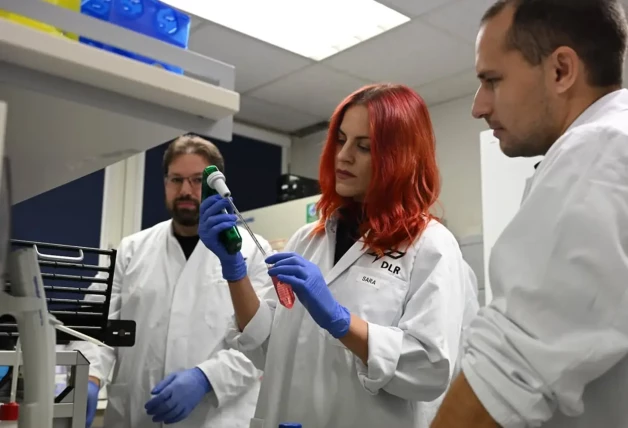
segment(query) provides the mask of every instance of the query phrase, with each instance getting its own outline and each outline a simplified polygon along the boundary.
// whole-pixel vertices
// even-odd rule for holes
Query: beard
[[[199,222],[199,213],[200,203],[196,200],[190,197],[182,197],[174,200],[172,204],[167,204],[167,208],[171,215],[174,222],[182,226],[190,227],[191,226],[197,226]],[[194,204],[194,208],[182,208],[177,205],[182,202],[189,202]]]
[[[504,154],[509,157],[528,157],[544,156],[549,149],[560,136],[561,132],[556,117],[555,111],[550,103],[545,99],[541,99],[533,104],[536,106],[526,114],[521,116],[532,118],[526,124],[524,132],[520,132],[516,135],[510,135],[506,141],[500,141],[500,146]]]

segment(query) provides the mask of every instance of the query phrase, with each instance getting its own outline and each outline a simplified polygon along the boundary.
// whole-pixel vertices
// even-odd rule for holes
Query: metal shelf
[[[117,250],[107,250],[85,247],[17,240],[11,240],[13,249],[24,248],[35,248],[41,273],[48,311],[66,326],[114,347],[124,347],[133,346],[135,341],[135,323],[132,321],[108,320]],[[17,340],[18,334],[17,326],[11,317],[0,316],[0,341],[8,341],[11,345]],[[90,253],[93,257],[104,256],[107,261],[104,266],[85,263],[86,258]],[[57,331],[57,344],[66,344],[76,339],[61,331]],[[93,289],[86,288],[93,284],[98,285]],[[10,291],[10,283],[6,287]]]
[[[234,91],[235,69],[231,66],[106,22],[38,0],[0,0],[0,8],[46,22],[58,28],[183,68],[187,75],[180,75],[56,35],[47,33],[0,18],[0,100],[8,104],[6,152],[13,164],[14,204],[151,148],[185,132],[194,132],[227,141],[232,139],[233,116],[239,109],[239,94]],[[38,178],[33,180],[33,171],[37,171]]]
[[[56,428],[85,428],[87,396],[86,398],[89,368],[89,361],[78,351],[57,351],[56,356],[56,365],[70,367],[70,373],[69,383],[63,393],[56,397],[53,409],[53,426]],[[11,366],[15,365],[15,351],[0,351],[0,365]],[[16,401],[20,402],[19,397]]]

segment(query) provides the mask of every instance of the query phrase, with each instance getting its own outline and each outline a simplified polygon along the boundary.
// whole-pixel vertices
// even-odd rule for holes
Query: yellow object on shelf
[[[3,18],[12,21],[53,34],[64,35],[74,40],[78,40],[78,36],[74,34],[64,32],[58,29],[53,26],[40,21],[37,21],[21,15],[7,11],[0,10],[0,18]],[[81,4],[81,0],[43,0],[49,3],[75,11],[80,12]]]

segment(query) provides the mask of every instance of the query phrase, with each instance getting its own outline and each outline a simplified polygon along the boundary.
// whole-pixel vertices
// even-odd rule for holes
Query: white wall
[[[252,231],[261,235],[268,241],[273,249],[277,251],[281,251],[287,242],[299,228],[310,222],[314,221],[318,218],[312,210],[312,205],[319,201],[320,195],[310,196],[311,197],[302,198],[244,212],[242,212],[242,216]]]
[[[469,96],[429,108],[435,130],[437,145],[437,156],[442,179],[441,201],[444,211],[444,216],[451,231],[459,238],[482,233],[481,169],[480,162],[480,148],[479,133],[489,128],[484,121],[472,118],[471,111],[473,97]]]
[[[447,225],[458,238],[480,234],[482,229],[480,162],[480,132],[487,129],[485,122],[471,118],[471,108],[473,97],[465,97],[429,108],[435,130],[437,142],[437,155],[442,177],[443,186],[441,194],[441,200]],[[318,179],[318,165],[322,143],[325,138],[325,130],[293,141],[291,152],[290,173]]]
[[[299,175],[314,179],[318,179],[318,170],[321,151],[325,140],[327,131],[325,130],[314,133],[302,138],[294,138],[290,152],[289,172],[293,174]]]

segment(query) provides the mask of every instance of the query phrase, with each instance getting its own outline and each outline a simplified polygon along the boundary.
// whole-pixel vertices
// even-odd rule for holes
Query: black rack
[[[99,340],[112,347],[126,347],[133,346],[135,341],[135,321],[108,320],[117,250],[106,250],[94,248],[19,240],[11,240],[12,249],[28,247],[34,248],[37,253],[49,312],[67,327]],[[11,316],[0,316],[0,342],[14,343],[18,336],[17,324]],[[79,339],[57,330],[56,344],[65,344]],[[100,256],[106,256],[108,260],[106,267],[100,266],[98,260]],[[61,254],[41,253],[42,249],[54,251]],[[7,291],[10,291],[10,283],[7,283]],[[91,289],[87,289],[91,285],[96,285]],[[61,255],[69,253],[73,256]]]

